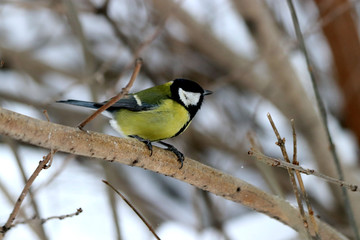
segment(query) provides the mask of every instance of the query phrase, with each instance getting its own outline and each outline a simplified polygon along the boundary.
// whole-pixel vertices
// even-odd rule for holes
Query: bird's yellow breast
[[[187,124],[190,119],[189,113],[183,106],[176,102],[170,99],[161,101],[163,102],[156,108],[151,110],[143,111],[131,111],[126,109],[122,109],[116,113],[114,117],[119,127],[123,134],[128,135],[136,135],[142,138],[152,141],[156,141],[173,137],[177,133]]]

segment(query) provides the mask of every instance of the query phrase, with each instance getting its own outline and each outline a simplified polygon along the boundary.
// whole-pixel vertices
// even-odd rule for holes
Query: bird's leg
[[[182,153],[173,146],[169,144],[162,141],[159,141],[157,142],[167,147],[166,151],[167,150],[168,150],[172,152],[177,156],[178,160],[180,163],[181,164],[179,169],[181,169],[183,167],[184,157],[183,153]]]
[[[144,143],[145,145],[146,143],[146,145],[150,151],[150,155],[151,157],[153,152],[152,148],[152,145],[150,140],[144,139],[136,135],[129,135],[129,137],[134,138]]]

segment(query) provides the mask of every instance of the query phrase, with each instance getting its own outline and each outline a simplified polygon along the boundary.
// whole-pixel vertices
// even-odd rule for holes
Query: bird
[[[138,92],[129,94],[112,105],[107,110],[111,115],[110,125],[123,136],[127,137],[134,138],[146,144],[150,152],[150,157],[152,154],[152,142],[157,142],[168,148],[165,149],[174,153],[177,157],[180,164],[180,169],[183,167],[184,155],[173,146],[167,143],[163,142],[163,140],[175,137],[179,135],[185,131],[202,105],[205,96],[212,94],[212,91],[203,89],[199,84],[191,80],[181,78],[177,78],[164,84],[155,86]],[[106,101],[101,103],[84,101],[70,99],[57,101],[59,103],[69,104],[84,107],[97,109],[104,105]]]

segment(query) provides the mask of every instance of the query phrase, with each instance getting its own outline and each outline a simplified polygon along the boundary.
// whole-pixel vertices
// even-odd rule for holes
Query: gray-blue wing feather
[[[127,109],[131,111],[143,111],[150,110],[158,106],[154,104],[150,104],[142,102],[138,103],[133,95],[130,95],[125,98],[120,99],[120,100],[107,109],[107,111],[112,112],[122,109]],[[56,102],[74,105],[84,107],[97,109],[104,105],[106,102],[99,103],[93,102],[83,101],[71,99],[67,100],[63,100],[59,101]]]
[[[109,108],[107,110],[111,112],[115,111],[119,109],[127,109],[131,111],[144,111],[153,109],[158,105],[154,104],[150,104],[145,102],[138,102],[134,96],[135,95],[130,95],[126,98],[123,98],[114,104]]]

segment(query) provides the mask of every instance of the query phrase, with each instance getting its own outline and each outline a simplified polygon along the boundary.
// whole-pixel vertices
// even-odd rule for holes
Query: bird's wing
[[[107,111],[112,112],[122,109],[127,109],[131,111],[143,111],[150,110],[156,107],[158,105],[156,104],[149,104],[141,101],[134,95],[129,95],[122,99],[121,99],[117,102],[108,108]],[[58,103],[62,103],[79,106],[84,107],[97,109],[103,106],[108,101],[100,103],[84,101],[79,100],[69,99],[70,100],[65,100],[57,101]]]
[[[120,109],[126,109],[132,111],[143,111],[150,110],[156,107],[158,105],[154,103],[148,103],[144,101],[140,100],[140,98],[135,94],[132,95],[129,95],[125,98],[123,98],[118,101],[108,108],[107,111],[112,112],[116,111]],[[99,107],[105,103],[106,102],[102,103],[98,103]]]
[[[111,112],[115,111],[119,109],[127,109],[133,111],[142,111],[151,110],[159,106],[163,100],[171,98],[170,89],[171,82],[150,88],[144,90],[133,94],[130,94],[124,98],[121,99],[113,105],[107,110]]]
[[[170,98],[170,88],[171,82],[162,85],[160,85],[132,94],[130,94],[121,99],[106,110],[112,112],[122,109],[127,109],[131,111],[144,111],[151,110],[159,106],[163,100]],[[97,103],[70,99],[68,100],[56,101],[58,102],[68,104],[97,109],[104,105],[107,102]]]

